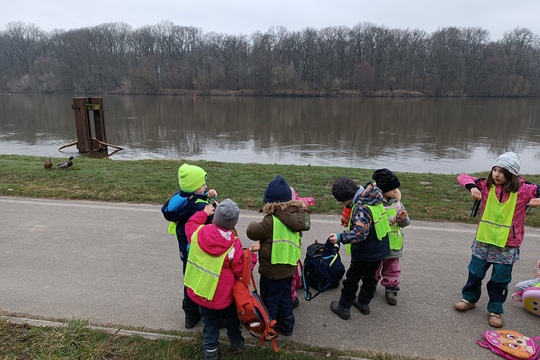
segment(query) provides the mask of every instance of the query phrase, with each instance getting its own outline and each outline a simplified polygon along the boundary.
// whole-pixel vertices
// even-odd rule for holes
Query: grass
[[[4,359],[143,359],[177,359],[194,360],[205,358],[201,347],[202,335],[199,331],[190,335],[169,333],[174,339],[165,339],[151,340],[139,335],[131,336],[122,336],[103,331],[97,331],[90,328],[86,322],[75,320],[69,320],[64,327],[42,327],[16,324],[0,321],[0,356]],[[320,349],[295,342],[278,340],[279,352],[275,353],[270,343],[259,346],[257,338],[246,338],[246,348],[241,354],[232,354],[226,340],[222,338],[221,355],[222,360],[249,360],[253,359],[266,360],[299,360],[367,358],[377,360],[407,360],[420,359],[392,355],[361,352],[347,352],[330,349]]]
[[[28,156],[0,155],[0,195],[45,198],[91,200],[156,204],[163,204],[178,188],[177,171],[183,160],[154,160],[124,161],[79,157],[74,160],[74,167],[64,170],[55,169],[45,170],[42,165],[46,158]],[[209,173],[208,186],[218,191],[220,200],[230,198],[236,201],[242,209],[258,210],[262,205],[263,194],[266,187],[276,174],[282,174],[301,196],[311,196],[315,198],[315,206],[309,208],[316,214],[340,214],[341,208],[331,195],[331,185],[338,176],[348,176],[363,185],[370,180],[373,170],[352,168],[312,166],[244,164],[203,161],[189,161],[190,164],[201,166]],[[402,201],[413,220],[443,221],[475,223],[479,220],[469,217],[472,204],[469,192],[457,185],[456,175],[425,173],[396,172],[401,182]],[[527,225],[540,226],[540,212],[532,210],[527,219]],[[526,179],[535,183],[540,183],[540,175],[525,175]],[[65,158],[52,159],[55,164],[65,160]],[[486,176],[485,173],[471,175]]]
[[[46,159],[42,157],[9,155],[0,155],[0,195],[28,197],[162,204],[178,189],[177,171],[183,160],[156,160],[124,161],[79,157],[74,160],[74,166],[66,170],[46,170],[41,166]],[[139,336],[126,337],[89,329],[84,322],[68,321],[65,328],[44,328],[0,322],[0,357],[7,359],[197,359],[203,358],[200,333],[193,338],[180,335],[174,340],[150,340]],[[301,196],[311,196],[315,198],[313,213],[340,215],[341,208],[332,197],[330,189],[333,182],[338,176],[349,176],[362,185],[371,179],[372,170],[352,168],[308,166],[244,164],[201,161],[189,161],[189,163],[203,167],[209,174],[208,186],[218,191],[220,200],[230,197],[237,202],[241,209],[257,210],[261,207],[264,190],[277,173],[283,175]],[[456,175],[396,172],[401,182],[402,200],[412,220],[442,221],[475,223],[479,220],[469,217],[472,204],[469,193],[461,188],[456,181]],[[279,341],[280,352],[275,355],[270,345],[259,348],[255,339],[246,339],[254,346],[247,346],[243,354],[232,354],[223,346],[222,359],[335,359],[352,356],[381,360],[412,359],[395,355],[339,352],[331,349],[318,349],[284,340]],[[529,226],[540,226],[540,211],[532,211],[526,219]],[[540,183],[540,175],[524,175],[530,182]],[[55,158],[52,163],[58,164],[66,158]],[[471,174],[482,177],[487,174]]]

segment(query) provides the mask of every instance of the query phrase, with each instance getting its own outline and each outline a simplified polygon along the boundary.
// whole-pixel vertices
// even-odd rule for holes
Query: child
[[[330,306],[332,311],[344,320],[350,319],[350,306],[355,306],[363,314],[367,316],[370,312],[369,304],[375,293],[377,282],[375,275],[381,263],[390,253],[388,233],[390,226],[384,210],[382,191],[370,182],[365,188],[360,187],[351,179],[347,177],[341,177],[336,179],[332,187],[332,194],[336,200],[351,208],[351,213],[346,230],[339,234],[331,233],[328,238],[333,244],[342,243],[347,245],[347,252],[351,254],[351,262],[344,281],[339,301],[332,301]],[[362,283],[358,299],[356,294],[358,290],[360,279]]]
[[[178,171],[178,175],[180,191],[164,204],[161,210],[166,220],[170,221],[169,229],[169,233],[176,234],[180,253],[180,257],[183,264],[183,274],[185,273],[188,254],[188,239],[185,232],[185,225],[192,215],[197,212],[204,209],[209,202],[209,198],[217,199],[217,192],[212,189],[207,191],[207,184],[208,175],[203,169],[197,166],[186,164],[182,164]],[[182,303],[182,308],[185,314],[185,328],[188,329],[195,327],[201,318],[198,306],[187,296],[187,289],[184,285],[184,297]],[[207,222],[211,223],[212,217],[208,217]]]
[[[540,284],[540,259],[537,264],[536,278],[528,280],[522,281],[516,284],[516,291],[523,291],[529,288],[537,286]]]
[[[296,271],[297,263],[301,256],[301,232],[310,230],[310,218],[309,213],[305,211],[305,203],[300,200],[293,200],[290,186],[282,176],[277,175],[269,184],[264,193],[263,201],[265,204],[261,211],[266,214],[261,222],[251,222],[248,226],[246,232],[249,239],[260,242],[259,261],[260,285],[259,284],[260,294],[271,319],[277,321],[276,330],[287,336],[292,335],[295,322],[291,292],[293,275]]]
[[[225,199],[215,209],[213,205],[206,205],[203,210],[195,213],[189,220],[185,226],[186,234],[190,240],[190,247],[184,280],[189,298],[199,306],[203,322],[203,347],[206,360],[219,360],[219,336],[221,319],[225,320],[228,338],[231,344],[231,352],[241,352],[244,348],[244,340],[241,330],[241,325],[236,312],[236,307],[233,301],[232,289],[236,278],[242,275],[243,265],[242,244],[233,230],[238,221],[239,215],[239,207],[235,202],[229,199]],[[213,224],[206,224],[208,219],[213,214]]]
[[[391,228],[388,234],[390,247],[390,255],[384,259],[376,273],[376,280],[379,281],[382,277],[381,285],[385,287],[385,297],[388,304],[393,305],[397,305],[397,294],[400,289],[400,283],[399,279],[401,272],[399,258],[402,257],[403,241],[403,235],[400,229],[410,224],[410,220],[404,207],[400,200],[402,195],[399,190],[400,182],[397,176],[388,169],[384,168],[376,170],[373,174],[372,178],[383,193],[384,198],[383,202]]]
[[[527,206],[536,207],[540,205],[539,188],[536,184],[526,182],[524,178],[519,176],[520,162],[518,155],[513,152],[506,152],[499,156],[495,161],[487,178],[474,178],[466,174],[459,175],[457,179],[460,184],[470,191],[473,199],[482,201],[482,215],[472,247],[472,257],[468,267],[469,273],[467,282],[462,290],[462,299],[453,306],[459,311],[465,311],[475,308],[481,294],[481,285],[489,266],[493,267],[490,280],[487,284],[489,300],[487,307],[489,313],[488,322],[490,326],[498,328],[503,327],[503,305],[507,298],[508,286],[511,280],[513,264],[519,260],[520,247],[524,237],[524,226]]]

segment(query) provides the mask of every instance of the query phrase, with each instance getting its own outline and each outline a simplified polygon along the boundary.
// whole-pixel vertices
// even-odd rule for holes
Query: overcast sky
[[[291,31],[301,30],[308,27],[319,29],[331,26],[345,26],[350,28],[359,23],[366,22],[394,29],[422,29],[430,33],[447,26],[466,27],[480,27],[489,31],[492,40],[500,40],[504,33],[518,27],[527,28],[540,37],[540,0],[457,0],[449,1],[427,0],[230,0],[129,0],[97,0],[82,2],[63,0],[0,0],[0,30],[4,30],[9,22],[19,21],[35,24],[47,32],[56,28],[65,30],[115,22],[123,22],[135,28],[156,24],[166,19],[177,25],[201,28],[206,33],[213,31],[233,35],[242,34],[249,35],[258,30],[265,32],[272,26],[282,26]]]

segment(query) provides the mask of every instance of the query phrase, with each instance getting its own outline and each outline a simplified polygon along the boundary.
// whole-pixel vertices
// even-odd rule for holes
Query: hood
[[[293,231],[300,231],[307,230],[306,225],[306,219],[309,219],[309,215],[304,208],[304,202],[299,200],[293,200],[281,203],[270,203],[265,205],[262,210],[268,216],[274,216],[280,220],[283,224]]]
[[[365,188],[364,191],[359,194],[356,194],[354,199],[353,199],[355,203],[360,203],[364,205],[368,205],[373,206],[381,204],[384,200],[384,196],[382,192],[379,188],[375,186],[371,183],[368,183]]]
[[[225,252],[229,250],[234,243],[235,238],[235,234],[230,230],[219,229],[216,225],[212,224],[208,224],[199,230],[198,243],[202,250],[208,254],[216,256],[220,256]]]
[[[298,207],[303,208],[304,206],[304,202],[300,200],[290,200],[292,201],[273,203],[269,203],[265,204],[261,210],[263,213],[268,214],[274,214],[279,210],[284,210],[289,207]]]

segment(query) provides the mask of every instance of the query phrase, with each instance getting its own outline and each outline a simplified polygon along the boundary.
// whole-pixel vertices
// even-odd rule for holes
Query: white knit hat
[[[505,152],[496,159],[493,166],[497,166],[505,169],[509,171],[512,175],[518,176],[520,168],[520,158],[516,153],[512,152]]]

